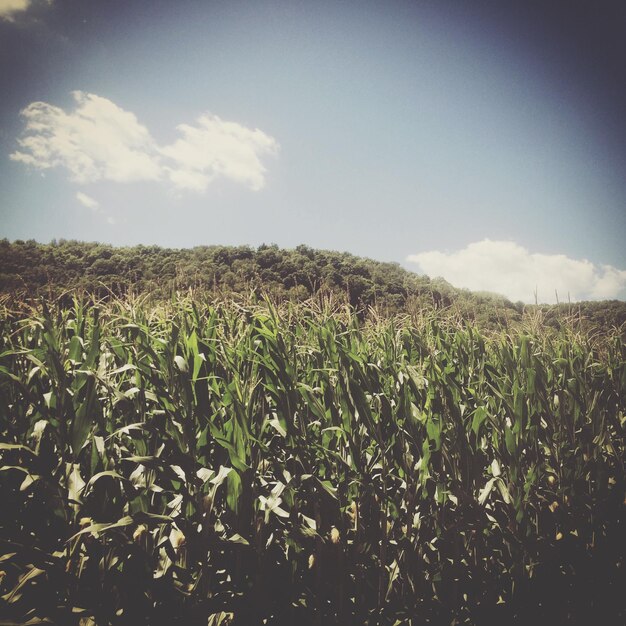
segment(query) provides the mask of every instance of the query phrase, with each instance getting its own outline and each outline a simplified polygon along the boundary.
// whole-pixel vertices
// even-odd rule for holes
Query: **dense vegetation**
[[[110,291],[121,296],[131,288],[136,292],[159,292],[166,296],[173,290],[183,291],[189,288],[215,291],[219,293],[246,293],[261,288],[274,296],[300,301],[322,290],[344,296],[354,305],[372,305],[378,300],[400,308],[410,295],[430,286],[430,280],[403,270],[398,264],[377,262],[335,252],[317,251],[302,245],[291,251],[264,245],[256,249],[250,247],[204,246],[191,249],[169,249],[152,246],[117,248],[103,244],[68,241],[39,244],[33,241],[10,243],[6,240],[0,242],[0,292],[21,290],[30,295],[41,293],[59,293],[69,288],[78,288],[104,295]],[[437,293],[435,297],[443,299],[446,293]]]
[[[250,247],[206,246],[179,250],[148,246],[121,248],[107,245],[63,240],[47,244],[19,240],[12,243],[0,239],[0,294],[10,295],[14,301],[42,296],[50,299],[68,292],[84,291],[102,298],[147,293],[158,300],[174,294],[192,290],[196,293],[210,294],[217,300],[238,294],[248,298],[251,292],[270,295],[273,301],[303,302],[313,296],[331,297],[335,301],[345,302],[361,310],[371,307],[388,314],[429,310],[445,312],[453,317],[474,321],[482,328],[506,327],[521,322],[525,307],[494,294],[471,292],[454,288],[442,279],[434,279],[406,271],[395,263],[382,263],[344,253],[315,250],[302,245],[292,251],[264,245],[256,249]],[[626,302],[611,301],[541,306],[543,323],[556,327],[574,317],[585,326],[605,328],[620,327],[626,322]]]
[[[514,330],[483,335],[474,326],[451,327],[449,318],[428,314],[365,318],[321,300],[277,305],[176,298],[155,308],[131,297],[97,304],[81,302],[3,312],[0,321],[0,546],[0,613],[5,623],[77,625],[235,625],[488,624],[625,624],[623,592],[626,587],[624,543],[626,353],[619,333],[587,334],[563,325],[558,331],[545,326],[538,310]]]

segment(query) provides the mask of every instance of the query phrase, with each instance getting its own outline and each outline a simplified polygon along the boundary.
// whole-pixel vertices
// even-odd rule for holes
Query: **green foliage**
[[[131,298],[93,304],[75,299],[69,304],[39,308],[26,315],[5,310],[0,320],[0,487],[3,505],[0,521],[0,614],[6,623],[105,624],[276,624],[585,623],[601,614],[607,623],[623,623],[624,543],[626,354],[619,333],[600,337],[541,327],[485,336],[472,327],[453,327],[441,316],[360,319],[348,308],[321,305],[212,303],[183,298],[152,307]]]
[[[313,296],[320,295],[342,301],[359,308],[374,307],[387,313],[396,313],[405,310],[450,308],[455,305],[458,313],[470,313],[489,323],[519,319],[521,308],[498,296],[476,296],[453,288],[442,280],[433,281],[405,270],[395,263],[382,263],[343,253],[315,250],[303,245],[291,251],[265,245],[258,248],[215,246],[177,250],[148,246],[117,248],[102,244],[60,240],[49,244],[2,240],[0,244],[0,293],[29,297],[44,295],[48,298],[82,290],[102,298],[150,292],[156,298],[167,298],[174,292],[194,291],[212,294],[217,298],[235,294],[249,295],[251,291],[270,295],[274,301],[303,301]]]
[[[72,294],[85,292],[100,299],[147,294],[158,302],[176,293],[192,292],[219,301],[227,297],[238,296],[248,300],[251,293],[269,295],[274,302],[304,302],[310,298],[327,299],[348,304],[362,311],[372,308],[386,315],[406,312],[415,317],[437,311],[455,319],[467,320],[482,329],[502,329],[517,325],[529,316],[555,328],[568,327],[574,322],[583,330],[621,328],[626,322],[626,303],[616,301],[534,306],[512,303],[497,294],[477,293],[455,288],[442,279],[432,279],[406,271],[395,263],[382,263],[344,253],[316,250],[303,245],[291,250],[265,245],[255,249],[249,247],[207,246],[178,250],[149,246],[118,248],[103,244],[61,240],[46,244],[19,240],[12,243],[5,239],[0,241],[0,294],[12,300],[14,304],[41,296],[51,299],[64,295],[69,303]]]

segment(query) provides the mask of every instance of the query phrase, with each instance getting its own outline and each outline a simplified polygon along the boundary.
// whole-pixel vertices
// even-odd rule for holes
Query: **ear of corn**
[[[623,581],[624,457],[626,371],[624,346],[618,334],[602,338],[534,330],[484,337],[474,328],[449,327],[431,318],[416,325],[402,318],[359,321],[348,309],[218,303],[202,306],[182,298],[153,309],[126,300],[101,306],[75,301],[71,308],[44,307],[28,317],[5,311],[0,322],[0,486],[3,498],[1,580],[3,610],[15,624],[37,619],[66,624],[79,618],[99,624],[180,623],[284,623],[363,624],[415,619],[417,623],[549,617],[559,623],[603,597],[607,609],[619,613],[618,581]]]

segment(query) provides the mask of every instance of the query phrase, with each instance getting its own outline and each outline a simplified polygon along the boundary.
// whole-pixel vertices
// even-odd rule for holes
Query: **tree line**
[[[0,243],[0,293],[22,298],[57,297],[69,291],[84,291],[101,298],[122,297],[130,293],[150,294],[158,298],[189,289],[219,296],[262,294],[280,301],[303,301],[317,295],[328,296],[362,310],[370,308],[389,314],[435,309],[452,312],[458,318],[471,320],[483,326],[502,326],[521,321],[527,308],[520,302],[514,303],[497,294],[472,292],[455,288],[441,278],[432,279],[406,270],[396,263],[380,262],[340,252],[314,249],[305,245],[286,250],[274,244],[256,247],[217,245],[178,249],[142,245],[124,247],[62,239],[46,244],[29,241],[2,239]],[[544,322],[556,326],[566,317],[576,316],[604,327],[621,326],[626,320],[626,302],[610,301],[601,303],[589,302],[573,305],[530,307],[541,315]]]

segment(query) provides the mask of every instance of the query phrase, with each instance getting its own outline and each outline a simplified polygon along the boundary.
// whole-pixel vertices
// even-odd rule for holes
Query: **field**
[[[357,316],[351,309],[321,301],[293,304],[205,302],[180,297],[154,305],[134,298],[98,303],[82,300],[13,311],[7,307],[0,313],[0,623],[97,626],[174,624],[199,625],[550,624],[626,623],[625,516],[626,352],[620,331],[582,332],[573,323],[558,330],[546,328],[536,316],[514,329],[485,332],[437,315]]]

